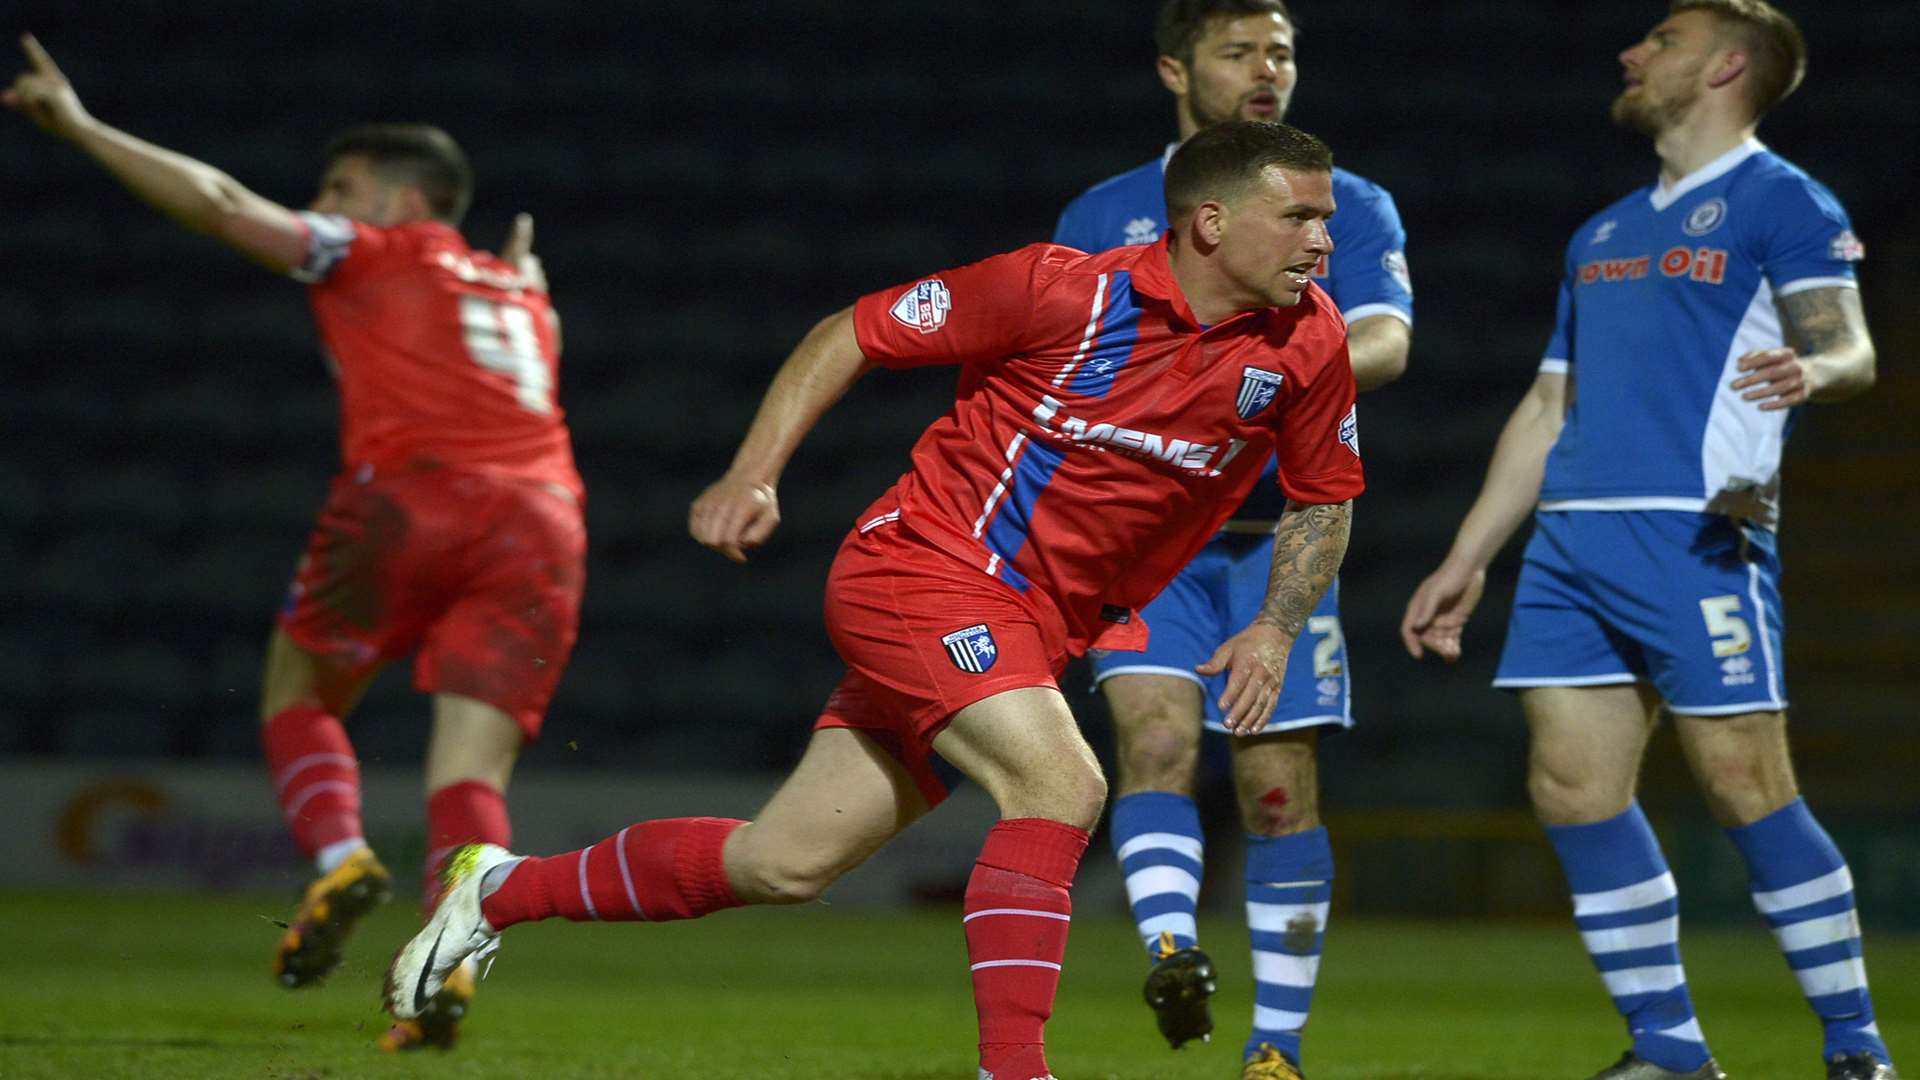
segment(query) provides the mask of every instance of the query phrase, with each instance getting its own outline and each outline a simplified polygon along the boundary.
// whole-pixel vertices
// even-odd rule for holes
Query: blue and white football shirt
[[[1374,315],[1389,315],[1412,323],[1412,288],[1404,252],[1406,236],[1396,207],[1386,189],[1337,167],[1331,173],[1336,212],[1327,223],[1335,248],[1314,272],[1315,281],[1329,293],[1349,324]],[[1062,211],[1052,241],[1089,252],[1156,241],[1168,227],[1163,185],[1164,169],[1178,143],[1169,145],[1160,158],[1103,182],[1082,193]],[[1275,465],[1271,464],[1235,517],[1271,521],[1279,517],[1285,503],[1274,482]]]
[[[1574,386],[1566,422],[1546,462],[1541,510],[1719,510],[1716,496],[1756,497],[1776,511],[1780,458],[1793,410],[1764,412],[1730,388],[1740,355],[1785,344],[1776,299],[1806,289],[1856,286],[1853,264],[1864,255],[1842,207],[1824,185],[1751,139],[1670,187],[1644,187],[1594,216],[1575,233],[1568,250],[1555,330],[1540,370],[1570,373]]]

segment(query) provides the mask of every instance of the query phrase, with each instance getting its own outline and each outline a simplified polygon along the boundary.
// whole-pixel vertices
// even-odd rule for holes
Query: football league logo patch
[[[1408,262],[1403,251],[1395,250],[1384,253],[1381,259],[1382,269],[1410,296],[1413,292]]]
[[[943,326],[952,307],[950,292],[942,280],[936,278],[917,283],[898,299],[890,309],[891,316],[898,322],[923,334],[935,332]]]
[[[1243,375],[1236,401],[1236,413],[1243,420],[1250,420],[1273,401],[1284,379],[1284,375],[1249,366],[1243,369]]]
[[[1359,456],[1360,452],[1357,435],[1357,406],[1350,406],[1349,411],[1341,421],[1338,434],[1339,441],[1351,451],[1354,455]]]
[[[1687,235],[1696,237],[1706,235],[1719,226],[1725,218],[1727,211],[1727,205],[1724,199],[1714,198],[1695,206],[1689,213],[1683,224],[1683,230]]]
[[[1833,238],[1830,244],[1830,257],[1838,261],[1855,262],[1862,260],[1865,255],[1864,246],[1851,230],[1844,230]]]
[[[983,673],[992,667],[997,659],[997,647],[987,624],[977,624],[945,635],[941,640],[950,658],[956,667],[965,672],[976,674]]]

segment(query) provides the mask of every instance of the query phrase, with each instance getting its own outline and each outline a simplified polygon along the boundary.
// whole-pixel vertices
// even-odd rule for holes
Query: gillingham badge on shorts
[[[997,648],[987,624],[977,624],[943,636],[942,642],[952,662],[962,671],[978,674],[984,672],[992,667],[997,658]]]

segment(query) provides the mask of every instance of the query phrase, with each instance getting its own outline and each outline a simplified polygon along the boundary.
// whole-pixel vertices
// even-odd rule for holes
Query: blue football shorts
[[[1141,613],[1149,629],[1149,645],[1144,652],[1094,650],[1089,653],[1095,685],[1117,674],[1151,674],[1185,678],[1201,687],[1207,729],[1225,733],[1224,720],[1217,703],[1228,682],[1228,673],[1202,677],[1194,668],[1210,659],[1220,644],[1252,623],[1265,599],[1273,548],[1273,535],[1224,533],[1215,536]],[[1320,600],[1289,657],[1286,675],[1267,732],[1325,725],[1352,727],[1348,655],[1340,624],[1337,579]]]
[[[1508,689],[1554,686],[1591,686],[1651,682],[1673,713],[1708,716],[1785,709],[1786,703],[1782,656],[1783,630],[1776,537],[1769,531],[1719,515],[1678,511],[1561,511],[1537,513],[1534,534],[1525,550],[1506,642],[1494,685]]]

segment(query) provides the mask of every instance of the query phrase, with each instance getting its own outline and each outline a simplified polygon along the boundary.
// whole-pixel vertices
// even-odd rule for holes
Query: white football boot
[[[469,844],[449,856],[442,873],[443,884],[437,909],[421,930],[396,953],[387,973],[384,991],[388,1011],[399,1020],[415,1020],[441,990],[449,974],[469,956],[483,961],[497,949],[499,932],[487,923],[481,913],[481,884],[488,871],[517,857],[502,848],[492,844]]]

